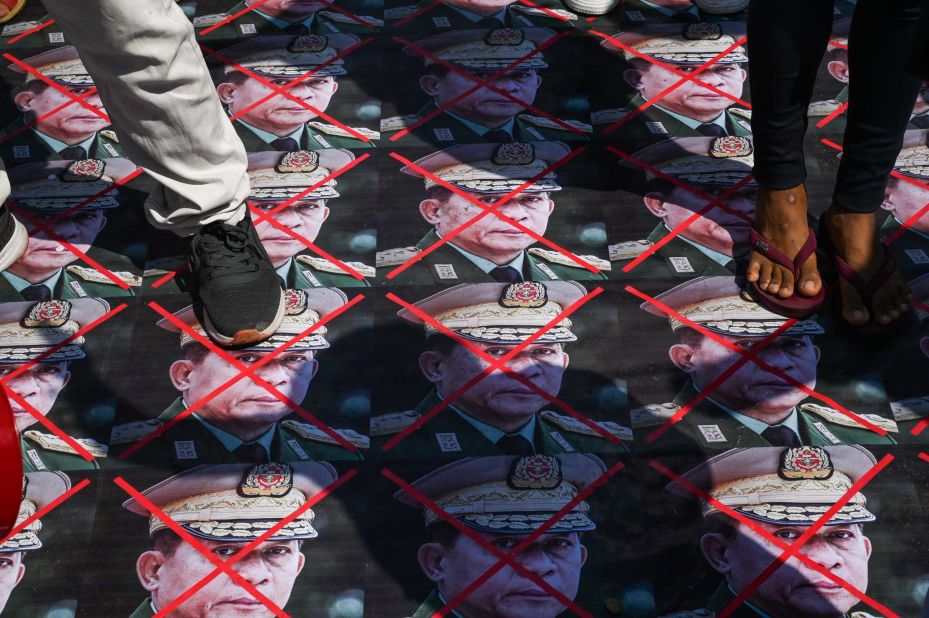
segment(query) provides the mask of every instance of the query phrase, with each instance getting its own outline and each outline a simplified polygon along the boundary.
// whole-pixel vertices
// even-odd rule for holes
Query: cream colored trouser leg
[[[153,226],[185,236],[197,232],[202,225],[220,220],[234,225],[245,216],[244,201],[249,192],[246,152],[220,104],[206,65],[195,39],[193,27],[173,0],[42,0],[70,42],[74,44],[94,82],[128,158],[145,170],[158,184],[145,204],[147,215]]]

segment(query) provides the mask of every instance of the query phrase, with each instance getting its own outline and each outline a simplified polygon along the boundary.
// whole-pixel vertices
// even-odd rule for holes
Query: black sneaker
[[[0,270],[5,270],[22,256],[26,248],[28,240],[28,235],[25,228],[13,215],[5,203],[0,208]]]
[[[245,218],[238,224],[212,223],[202,228],[191,240],[189,262],[193,291],[203,305],[203,327],[211,339],[224,346],[237,346],[254,344],[270,337],[279,327],[285,311],[284,295],[279,278],[262,245],[247,213]]]

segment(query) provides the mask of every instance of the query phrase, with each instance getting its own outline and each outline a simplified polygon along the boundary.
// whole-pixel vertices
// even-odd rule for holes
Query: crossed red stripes
[[[119,455],[119,459],[127,459],[140,449],[195,412],[228,388],[244,378],[248,378],[285,404],[293,411],[318,428],[344,448],[353,453],[357,451],[356,447],[337,432],[285,395],[272,385],[256,374],[257,370],[270,362],[298,342],[321,328],[346,311],[360,302],[365,297],[359,293],[346,304],[333,311],[317,322],[272,351],[248,368],[230,355],[228,351],[221,348],[206,337],[194,330],[156,302],[148,302],[149,307],[173,325],[215,354],[240,372],[219,386],[176,416],[167,421],[157,429],[134,443]]]
[[[53,510],[89,485],[90,479],[84,479],[67,491],[50,502],[23,521],[18,524],[4,537],[0,541],[1,545],[31,525],[37,520],[44,517]]]

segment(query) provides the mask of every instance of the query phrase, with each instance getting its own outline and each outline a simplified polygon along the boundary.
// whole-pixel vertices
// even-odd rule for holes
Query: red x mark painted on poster
[[[581,266],[594,273],[600,273],[599,269],[584,260],[502,213],[498,210],[511,199],[540,179],[558,169],[582,152],[585,148],[578,148],[551,164],[538,174],[503,196],[490,205],[485,204],[472,194],[468,193],[444,180],[394,151],[391,156],[422,175],[481,209],[482,211],[447,234],[419,253],[415,255],[387,274],[387,279],[392,279],[443,245],[486,216],[491,214],[554,250]]]
[[[84,336],[98,326],[126,308],[127,304],[120,304],[92,322],[82,326],[77,332],[51,347],[29,362],[25,363],[2,378],[0,378],[0,382],[9,398],[20,406],[47,429],[70,446],[79,455],[87,461],[94,461],[94,456],[83,446],[73,438],[64,432],[54,423],[28,401],[17,393],[9,386],[9,382],[31,369],[74,341]]]
[[[671,92],[689,81],[693,82],[744,106],[751,108],[749,103],[699,80],[697,76],[710,68],[723,58],[747,42],[747,37],[742,37],[735,41],[732,45],[689,73],[682,72],[647,55],[641,53],[615,38],[600,32],[591,30],[591,33],[601,37],[635,56],[646,60],[681,77],[680,79],[637,108],[629,111],[616,121],[603,130],[603,135],[609,135],[663,99]]]
[[[50,502],[23,521],[18,524],[4,537],[0,541],[0,545],[6,542],[14,536],[24,530],[38,520],[45,517],[53,510],[85,488],[91,483],[89,479],[84,479]]]
[[[245,544],[236,554],[225,560],[217,556],[192,535],[121,477],[117,477],[114,482],[172,531],[197,551],[216,568],[181,594],[170,603],[155,614],[156,618],[168,617],[187,600],[220,575],[226,575],[274,614],[279,617],[284,618],[288,616],[282,609],[264,595],[233,568],[242,559],[289,524],[349,481],[358,473],[354,470],[350,470],[315,495],[307,499],[304,505],[296,509],[252,541]]]
[[[796,379],[759,358],[760,353],[797,322],[792,319],[788,320],[771,334],[763,338],[749,350],[743,349],[681,314],[664,303],[641,292],[632,286],[627,286],[626,291],[644,301],[649,302],[669,316],[702,334],[740,357],[722,374],[657,429],[650,433],[646,438],[649,443],[653,442],[706,398],[712,395],[714,391],[742,366],[749,362],[753,362],[765,371],[801,390],[809,396],[817,399],[847,416],[871,431],[880,435],[886,435],[887,431],[877,426],[865,418],[851,411],[832,399],[817,392]]]
[[[478,534],[390,470],[384,469],[380,472],[419,502],[487,552],[498,558],[497,562],[474,580],[437,612],[431,618],[441,618],[451,612],[488,580],[504,567],[509,567],[542,589],[581,618],[593,618],[592,614],[580,607],[569,598],[538,575],[519,563],[516,558],[551,528],[610,479],[623,467],[623,463],[617,462],[602,474],[560,510],[545,521],[542,525],[520,542],[517,546],[506,552],[481,538]]]
[[[443,0],[432,0],[418,9],[402,18],[392,22],[391,27],[396,28],[403,26],[412,20],[428,12],[443,3]],[[518,0],[518,3],[523,5],[543,12],[546,16],[561,22],[566,23],[570,21],[569,18],[554,11],[529,0]]]
[[[563,410],[614,444],[621,443],[619,439],[602,426],[587,417],[566,403],[507,366],[507,363],[568,316],[594,297],[603,292],[602,288],[598,287],[565,309],[557,317],[535,332],[525,341],[515,346],[510,352],[498,359],[493,357],[416,306],[405,301],[392,293],[387,293],[387,298],[405,308],[444,335],[451,338],[489,364],[485,369],[438,403],[414,423],[407,427],[384,445],[383,451],[389,450],[454,402],[475,385],[498,370],[527,387],[537,394]]]
[[[347,303],[333,311],[317,322],[272,351],[249,367],[245,366],[223,349],[179,319],[172,313],[154,301],[147,303],[151,308],[174,326],[239,371],[239,373],[217,387],[176,416],[172,418],[122,452],[118,457],[124,460],[160,436],[240,380],[248,378],[285,404],[293,411],[317,427],[338,444],[352,453],[357,452],[357,447],[336,431],[324,423],[262,378],[256,374],[260,368],[269,363],[295,344],[321,328],[363,300],[364,295],[358,294]]]
[[[754,591],[790,558],[798,559],[806,566],[834,582],[863,602],[889,617],[899,618],[897,614],[868,596],[844,579],[801,552],[802,547],[837,513],[880,472],[895,459],[893,455],[887,454],[856,482],[800,537],[792,543],[788,543],[762,528],[758,522],[741,514],[711,496],[703,489],[694,485],[657,461],[650,462],[650,466],[675,482],[702,501],[710,504],[727,516],[745,525],[767,542],[782,550],[781,554],[773,560],[763,572],[739,593],[733,601],[718,614],[719,618],[726,618],[736,611],[739,606],[750,598]]]
[[[837,109],[834,110],[821,120],[816,123],[816,125],[819,129],[824,127],[846,111],[848,107],[848,102],[846,101],[840,105]],[[847,51],[847,45],[842,43],[835,39],[830,40],[831,45],[837,48],[842,49]]]

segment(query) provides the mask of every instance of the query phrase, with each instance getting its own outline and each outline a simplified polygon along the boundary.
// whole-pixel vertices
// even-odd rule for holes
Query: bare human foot
[[[756,203],[754,229],[772,245],[791,258],[799,252],[809,236],[809,226],[807,208],[807,196],[804,185],[800,184],[796,187],[784,190],[774,190],[760,187]],[[817,266],[815,252],[801,265],[799,288],[792,271],[772,261],[757,251],[751,250],[746,276],[749,282],[758,282],[759,288],[781,298],[788,298],[796,292],[803,296],[814,297],[822,288],[822,281]]]
[[[821,224],[825,226],[836,252],[865,282],[869,282],[881,267],[884,254],[877,232],[877,221],[874,213],[860,213],[846,210],[834,204],[821,218]],[[899,270],[895,271],[875,293],[869,307],[865,304],[860,292],[849,282],[839,276],[839,290],[841,297],[843,318],[850,324],[857,326],[865,325],[871,318],[881,325],[887,325],[898,319],[907,311],[912,295]]]

